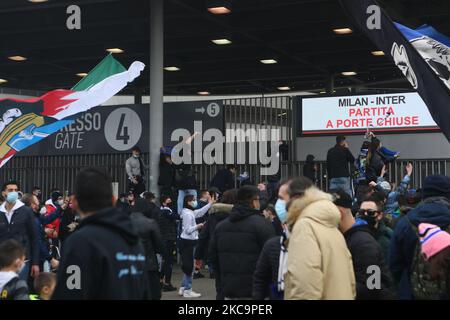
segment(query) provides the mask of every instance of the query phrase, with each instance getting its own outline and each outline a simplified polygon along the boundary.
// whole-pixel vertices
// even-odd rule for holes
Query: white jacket
[[[182,232],[180,238],[188,240],[198,240],[198,232],[197,225],[195,220],[201,217],[206,214],[211,207],[212,204],[209,203],[200,209],[194,211],[186,208],[183,209],[181,213],[182,225]]]

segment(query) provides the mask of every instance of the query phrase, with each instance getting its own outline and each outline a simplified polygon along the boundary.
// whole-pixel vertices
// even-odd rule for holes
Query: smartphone
[[[64,194],[64,201],[67,201],[69,198],[69,192],[67,189]]]

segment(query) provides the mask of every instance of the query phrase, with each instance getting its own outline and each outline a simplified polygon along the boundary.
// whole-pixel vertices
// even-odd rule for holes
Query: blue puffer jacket
[[[408,219],[416,226],[424,222],[437,225],[442,228],[446,228],[450,223],[450,203],[448,199],[440,197],[427,198],[416,208],[412,210],[407,214],[407,218],[401,218],[397,224],[391,242],[389,263],[392,274],[398,284],[398,299],[414,299],[411,291],[410,276],[411,267],[414,254],[418,239],[415,232],[412,228]]]

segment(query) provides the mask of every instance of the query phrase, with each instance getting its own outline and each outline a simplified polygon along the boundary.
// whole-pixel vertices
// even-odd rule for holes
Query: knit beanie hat
[[[58,192],[60,191],[56,191],[51,194],[51,199],[54,204],[58,199],[58,198],[63,196],[62,193]]]
[[[352,207],[352,199],[348,193],[341,189],[336,189],[338,190],[330,190],[329,192],[332,194],[333,198],[333,203],[337,206],[343,207],[344,208],[351,209]]]
[[[389,182],[387,181],[382,181],[379,185],[387,195],[388,194],[391,192],[391,186]]]
[[[432,257],[448,247],[450,247],[450,234],[445,231],[441,230],[438,226],[426,223],[421,223],[419,226],[420,241],[422,250],[426,260],[430,259]]]
[[[450,178],[446,176],[442,175],[432,175],[425,178],[423,188],[423,198],[436,197],[445,197],[450,199]]]

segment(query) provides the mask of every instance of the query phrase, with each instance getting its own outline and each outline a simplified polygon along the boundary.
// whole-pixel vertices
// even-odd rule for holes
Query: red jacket
[[[61,218],[58,218],[51,223],[46,225],[45,228],[49,228],[55,230],[56,230],[57,234],[56,236],[52,235],[48,235],[48,237],[53,239],[57,239],[59,235],[59,229]],[[45,205],[46,211],[45,215],[47,216],[55,211],[56,211],[56,207],[51,200],[48,200]]]

